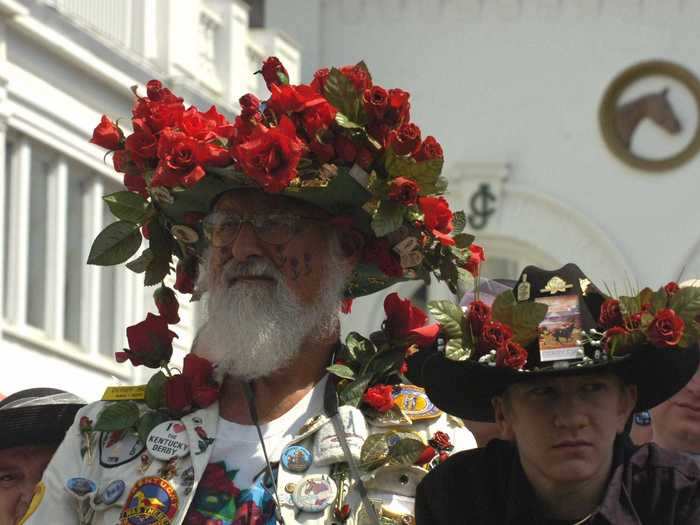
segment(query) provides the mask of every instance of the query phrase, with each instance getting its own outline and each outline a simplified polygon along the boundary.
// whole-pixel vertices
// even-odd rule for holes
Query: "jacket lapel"
[[[219,408],[218,401],[206,408],[198,410],[183,417],[182,421],[186,428],[190,444],[190,450],[192,458],[192,462],[195,474],[195,479],[200,480],[208,464],[213,448],[214,440],[217,432],[219,413]]]

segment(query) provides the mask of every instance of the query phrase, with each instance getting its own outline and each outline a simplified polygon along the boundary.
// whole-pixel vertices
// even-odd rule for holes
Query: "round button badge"
[[[307,512],[320,512],[332,504],[336,497],[337,493],[337,487],[335,482],[330,476],[323,474],[306,476],[298,485],[292,497],[295,506],[301,510]]]
[[[176,420],[171,420],[160,424],[153,428],[148,437],[146,446],[150,455],[155,458],[160,460],[167,461],[173,458],[181,458],[189,455],[189,439],[184,424]]]
[[[282,454],[281,459],[281,463],[286,470],[297,473],[305,472],[311,466],[313,457],[311,452],[306,448],[300,445],[293,445],[286,448]]]

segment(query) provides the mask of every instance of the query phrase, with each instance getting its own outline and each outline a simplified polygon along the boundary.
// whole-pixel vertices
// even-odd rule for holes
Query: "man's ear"
[[[619,434],[624,431],[627,422],[631,416],[638,399],[638,390],[636,385],[623,385],[621,390],[618,414],[619,418],[618,428],[617,430]]]
[[[507,402],[503,396],[496,396],[491,399],[491,402],[494,410],[495,422],[498,427],[501,439],[513,440],[514,436],[510,419],[510,414],[509,407],[506,406]]]

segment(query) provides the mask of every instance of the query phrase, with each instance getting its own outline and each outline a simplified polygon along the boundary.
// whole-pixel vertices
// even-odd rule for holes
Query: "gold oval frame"
[[[684,67],[668,61],[658,60],[653,60],[637,64],[626,69],[613,79],[603,95],[599,109],[599,125],[606,145],[613,154],[628,165],[649,172],[667,171],[676,168],[688,161],[700,151],[700,83],[693,73]],[[698,118],[698,124],[692,139],[684,149],[674,155],[657,160],[638,157],[628,150],[618,136],[614,121],[614,116],[617,102],[619,97],[630,84],[639,79],[651,75],[661,75],[670,77],[683,84],[691,93],[695,101]]]

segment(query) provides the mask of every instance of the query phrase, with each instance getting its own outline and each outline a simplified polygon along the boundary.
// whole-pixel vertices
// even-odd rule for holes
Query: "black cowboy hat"
[[[442,352],[422,350],[409,358],[409,379],[424,387],[432,402],[446,412],[462,418],[479,421],[494,421],[491,399],[500,394],[510,385],[539,377],[576,375],[606,370],[615,371],[626,383],[638,385],[638,399],[635,411],[647,410],[671,397],[687,384],[697,369],[700,358],[700,352],[696,342],[685,348],[657,348],[646,342],[606,358],[591,358],[596,349],[585,346],[576,357],[550,361],[541,359],[540,339],[536,339],[525,347],[528,354],[526,364],[520,369],[494,366],[471,359],[459,361],[448,358]],[[597,327],[601,306],[606,298],[586,277],[576,265],[568,264],[558,270],[548,271],[531,266],[524,269],[513,293],[521,301],[541,300],[545,297],[573,296],[578,299],[581,329],[587,330]]]
[[[78,410],[87,403],[73,394],[58,389],[48,388],[33,388],[14,393],[0,402],[0,449],[4,449],[22,446],[44,445],[49,446],[58,446],[64,438],[66,432],[71,425]]]

